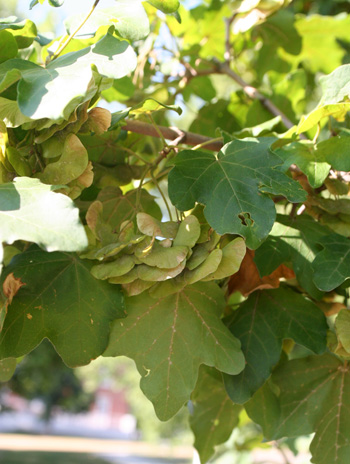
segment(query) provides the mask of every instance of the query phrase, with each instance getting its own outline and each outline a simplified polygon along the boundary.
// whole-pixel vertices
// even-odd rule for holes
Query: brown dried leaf
[[[248,249],[238,272],[231,277],[229,281],[229,289],[230,293],[238,291],[245,297],[254,291],[260,289],[270,289],[279,287],[281,278],[290,279],[295,278],[295,272],[283,264],[281,265],[269,275],[261,278],[256,265],[253,259],[254,257],[254,251]]]
[[[17,293],[22,286],[27,285],[21,281],[20,278],[16,278],[13,273],[10,273],[5,279],[3,283],[3,293],[6,298],[5,300],[1,302],[0,309],[0,333],[1,331],[8,311],[8,307],[12,302],[13,298]]]
[[[5,296],[6,296],[8,300],[8,304],[11,304],[13,298],[17,293],[22,286],[27,285],[21,281],[20,278],[16,278],[13,273],[10,273],[5,279],[3,283],[3,292]]]

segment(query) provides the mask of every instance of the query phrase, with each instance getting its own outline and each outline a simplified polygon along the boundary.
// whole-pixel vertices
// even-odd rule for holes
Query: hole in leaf
[[[242,225],[249,227],[251,227],[254,223],[250,215],[250,213],[244,212],[242,214],[241,212],[238,216],[241,221]]]

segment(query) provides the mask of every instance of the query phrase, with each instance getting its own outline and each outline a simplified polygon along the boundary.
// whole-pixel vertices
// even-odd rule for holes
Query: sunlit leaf
[[[150,33],[148,17],[140,0],[118,0],[113,7],[97,10],[94,13],[80,30],[78,36],[81,35],[85,36],[90,34],[93,35],[100,26],[109,26],[113,25],[120,36],[130,40],[137,40],[145,38]],[[82,22],[86,15],[83,13],[68,18],[65,22],[65,26],[68,34],[75,30]]]
[[[31,63],[28,69],[23,69],[22,60],[17,59],[8,61],[0,66],[0,78],[12,69],[19,69],[22,76],[18,85],[18,105],[20,110],[24,115],[33,119],[49,118],[53,121],[60,122],[68,119],[70,115],[78,105],[91,99],[97,90],[97,85],[94,83],[92,65],[96,67],[98,73],[101,77],[115,79],[123,77],[134,69],[136,65],[136,56],[129,44],[108,34],[92,46],[64,55],[49,63],[45,68]],[[57,100],[57,95],[61,96]]]
[[[308,144],[297,142],[291,144],[279,149],[275,150],[275,153],[283,159],[285,163],[285,167],[289,168],[291,164],[296,164],[307,177],[312,187],[317,188],[321,186],[328,175],[331,166],[326,160],[323,150],[316,149],[312,143]]]
[[[84,249],[88,243],[84,229],[79,219],[79,211],[67,196],[54,192],[58,187],[43,184],[37,179],[22,177],[17,179],[12,183],[0,185],[0,240],[10,244],[17,240],[25,240],[34,242],[49,251],[59,250],[64,251],[76,251]]]

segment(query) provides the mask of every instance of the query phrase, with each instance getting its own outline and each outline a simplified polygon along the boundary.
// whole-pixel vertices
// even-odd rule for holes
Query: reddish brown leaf
[[[254,257],[254,251],[248,249],[239,271],[230,278],[229,283],[229,289],[230,293],[238,291],[245,297],[254,291],[260,289],[270,289],[279,287],[281,278],[290,279],[295,278],[295,272],[283,264],[281,265],[269,275],[261,278],[256,265],[253,259]]]

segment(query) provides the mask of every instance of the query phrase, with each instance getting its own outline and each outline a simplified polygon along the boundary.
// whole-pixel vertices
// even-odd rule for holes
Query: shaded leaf
[[[17,365],[17,361],[16,358],[5,358],[7,359],[0,360],[0,382],[6,382],[10,380],[14,373]]]
[[[339,340],[344,349],[350,354],[350,312],[346,309],[342,309],[339,313],[336,319],[335,324],[336,332]]]
[[[196,201],[206,205],[204,213],[208,223],[220,234],[230,233],[245,236],[248,248],[257,248],[272,228],[275,217],[275,208],[273,202],[269,197],[268,193],[285,195],[289,201],[296,202],[305,201],[305,193],[297,183],[277,169],[282,160],[268,150],[273,139],[266,138],[254,141],[250,140],[241,141],[237,140],[226,144],[216,157],[209,153],[188,150],[180,152],[174,160],[175,166],[169,174],[169,195],[173,204],[182,211],[186,211],[194,207]]]
[[[179,265],[186,257],[188,253],[189,248],[185,246],[178,246],[164,247],[157,243],[155,243],[150,253],[143,257],[137,255],[140,260],[144,263],[150,266],[155,266],[161,269],[173,268]]]
[[[126,221],[133,219],[137,210],[136,204],[137,200],[137,190],[130,190],[124,196],[118,187],[106,187],[98,193],[97,201],[91,204],[87,213],[87,222],[89,226],[100,240],[106,245],[110,243],[115,243],[117,238],[112,232],[119,232],[121,225]],[[155,218],[161,218],[161,212],[159,207],[154,200],[153,196],[149,194],[146,190],[142,189],[140,196],[140,209],[147,211]]]
[[[238,425],[239,419],[239,415],[243,406],[233,404],[226,392],[223,382],[222,374],[215,369],[202,366],[199,371],[199,375],[196,387],[191,396],[191,401],[193,405],[193,411],[190,417],[190,425],[195,437],[194,447],[197,449],[202,463],[206,463],[214,453],[216,446],[223,443],[228,440],[234,428]]]
[[[322,245],[323,250],[318,253],[313,261],[312,266],[314,273],[313,279],[317,287],[321,290],[326,291],[330,291],[337,287],[350,277],[350,243],[349,239],[337,234],[332,234],[320,238],[318,242]]]
[[[240,339],[246,360],[246,366],[243,372],[234,376],[225,376],[225,385],[229,395],[233,401],[240,404],[244,403],[260,388],[270,375],[273,367],[279,362],[283,339],[289,338],[316,353],[323,353],[326,348],[326,335],[328,326],[323,312],[315,305],[301,295],[285,287],[276,290],[260,291],[250,296],[246,302],[226,320],[226,324],[234,335]]]
[[[48,164],[42,173],[37,173],[36,175],[43,183],[56,185],[61,184],[65,185],[78,178],[84,172],[88,165],[88,155],[86,149],[75,134],[69,134],[65,140],[62,149],[62,153],[58,161]]]
[[[219,319],[225,306],[222,290],[212,282],[187,287],[174,295],[156,300],[146,294],[126,299],[128,317],[122,322],[116,321],[113,325],[109,346],[104,354],[106,356],[114,356],[125,355],[134,359],[141,376],[141,388],[147,397],[153,402],[158,417],[162,420],[166,420],[173,416],[189,398],[195,386],[200,364],[214,366],[223,371],[236,374],[244,368],[244,361],[239,344]]]
[[[149,214],[143,213],[138,213],[136,216],[138,229],[144,234],[151,237],[174,238],[178,232],[179,226],[175,221],[162,222],[158,220]]]
[[[93,266],[91,272],[94,277],[98,279],[104,280],[109,278],[123,275],[127,273],[135,266],[135,262],[132,256],[126,255],[119,256],[114,261]]]
[[[330,230],[318,223],[308,216],[302,215],[292,219],[286,216],[279,215],[275,224],[268,238],[256,252],[254,260],[257,265],[261,276],[269,275],[281,264],[287,262],[292,262],[293,269],[300,284],[312,297],[319,299],[323,296],[312,280],[313,272],[312,262],[319,251],[319,240],[324,236],[328,235]]]
[[[279,392],[278,396],[270,389],[266,388],[261,395],[259,391],[247,406],[248,415],[263,427],[264,435],[269,439],[276,439],[286,436],[292,437],[316,432],[309,448],[312,454],[312,461],[316,464],[347,464],[350,451],[350,441],[348,437],[348,431],[350,427],[349,405],[350,391],[350,367],[333,355],[327,354],[321,356],[312,356],[287,362],[274,372],[272,379]]]
[[[34,242],[49,251],[59,250],[64,251],[76,251],[84,249],[88,244],[84,228],[80,222],[78,210],[67,196],[53,192],[57,187],[43,184],[37,179],[22,177],[16,178],[14,182],[0,185],[0,241],[4,241],[10,244],[17,240],[25,240]]]
[[[89,262],[83,261],[71,254],[57,252],[47,253],[33,246],[31,249],[14,257],[10,264],[6,269],[6,273],[12,273],[25,284],[15,296],[10,306],[0,338],[0,358],[19,357],[31,351],[46,337],[50,340],[66,364],[72,367],[87,364],[102,353],[107,346],[110,322],[118,317],[125,317],[123,299],[119,289],[104,282],[94,279],[90,273],[91,266]]]

